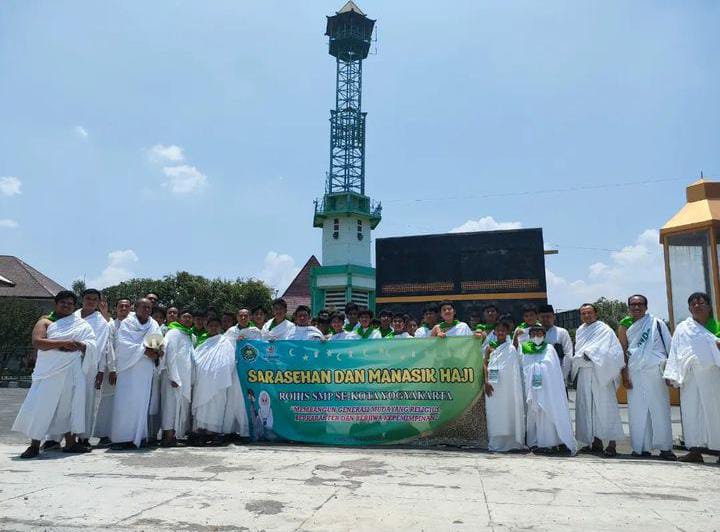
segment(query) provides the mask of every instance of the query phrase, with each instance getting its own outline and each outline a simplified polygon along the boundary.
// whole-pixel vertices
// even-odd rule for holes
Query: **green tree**
[[[618,300],[601,297],[594,304],[598,310],[598,318],[604,322],[614,330],[616,330],[622,318],[628,315],[628,307],[626,302]]]
[[[8,368],[14,371],[24,367],[23,359],[33,353],[31,338],[32,329],[39,318],[45,313],[40,305],[34,302],[18,298],[5,298],[0,306],[0,372],[4,372]]]
[[[79,298],[86,288],[86,282],[82,279],[76,279],[72,284],[72,290]]]
[[[211,279],[185,272],[178,272],[172,275],[167,275],[160,279],[141,278],[129,280],[103,290],[112,306],[119,298],[124,297],[134,300],[151,292],[157,293],[161,305],[204,310],[210,308],[214,308],[219,311],[227,310],[234,311],[241,307],[264,306],[269,309],[272,291],[264,282],[254,279],[243,279],[239,278],[235,280]]]

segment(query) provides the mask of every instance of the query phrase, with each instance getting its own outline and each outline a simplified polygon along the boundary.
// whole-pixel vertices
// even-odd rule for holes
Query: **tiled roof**
[[[65,288],[16,257],[7,255],[0,255],[0,277],[4,278],[15,285],[9,286],[4,283],[0,283],[0,297],[15,297],[39,299],[46,299],[53,298],[60,291]]]
[[[316,257],[312,255],[285,291],[282,297],[286,299],[290,297],[306,297],[309,301],[311,293],[310,284],[310,273],[313,268],[321,266]]]

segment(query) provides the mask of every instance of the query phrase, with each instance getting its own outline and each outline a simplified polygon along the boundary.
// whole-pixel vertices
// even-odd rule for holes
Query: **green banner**
[[[306,341],[239,341],[237,347],[237,366],[239,376],[245,395],[253,440],[285,440],[342,445],[359,445],[398,443],[429,434],[461,415],[478,399],[482,390],[483,355],[480,341],[472,336],[422,339],[352,340],[328,342]]]

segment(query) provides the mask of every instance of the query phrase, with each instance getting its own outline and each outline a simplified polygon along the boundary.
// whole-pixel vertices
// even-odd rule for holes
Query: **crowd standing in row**
[[[538,454],[564,453],[591,452],[615,457],[617,440],[625,438],[616,393],[620,381],[627,390],[632,456],[648,456],[655,449],[664,460],[678,460],[673,450],[669,387],[680,388],[683,435],[688,452],[681,461],[703,462],[702,450],[720,450],[720,323],[712,318],[709,295],[695,292],[688,298],[690,317],[678,324],[673,337],[664,322],[648,313],[646,297],[637,294],[628,299],[629,314],[615,332],[599,319],[593,304],[582,304],[574,346],[568,331],[556,325],[552,305],[524,306],[522,323],[516,324],[511,315],[500,315],[497,306],[488,305],[469,324],[458,320],[451,301],[427,305],[420,322],[408,315],[381,311],[376,321],[372,312],[349,302],[344,312],[320,311],[314,319],[306,306],[297,307],[291,322],[284,299],[274,300],[270,319],[263,308],[241,309],[236,313],[160,307],[155,293],[134,301],[119,299],[112,319],[99,290],[89,289],[82,294],[82,307],[77,310],[75,293],[63,291],[55,297],[55,311],[39,320],[32,333],[33,346],[38,350],[32,385],[12,428],[32,439],[22,458],[35,458],[43,450],[58,448],[64,436],[64,453],[90,452],[90,436],[118,450],[156,444],[172,448],[181,439],[197,445],[219,444],[233,437],[248,438],[250,433],[244,395],[235,369],[235,347],[237,340],[303,340],[320,341],[475,336],[484,352],[484,386],[490,451],[502,452],[528,448]],[[268,426],[269,398],[260,393],[258,399],[248,392],[255,433]],[[576,381],[575,432],[571,423],[566,385]],[[96,410],[96,392],[101,392]]]

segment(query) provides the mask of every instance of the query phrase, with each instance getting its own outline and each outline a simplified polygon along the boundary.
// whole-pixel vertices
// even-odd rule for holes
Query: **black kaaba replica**
[[[503,312],[509,312],[521,319],[521,307],[527,303],[542,304],[547,302],[544,250],[542,228],[384,238],[376,240],[377,292],[377,308],[410,313],[420,319],[423,307],[429,302],[454,301],[459,317],[468,321],[471,310],[493,303]]]

